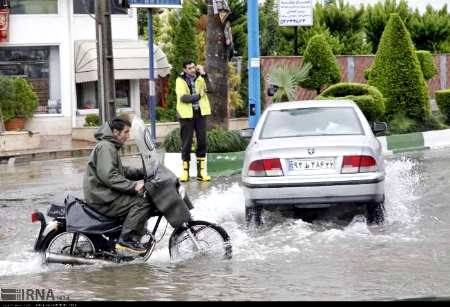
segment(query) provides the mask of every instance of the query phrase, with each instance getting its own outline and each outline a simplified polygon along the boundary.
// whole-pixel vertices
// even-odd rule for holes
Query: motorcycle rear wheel
[[[214,257],[225,259],[232,259],[232,248],[229,235],[227,233],[222,227],[212,223],[204,221],[190,221],[186,227],[178,227],[172,234],[169,241],[169,252],[171,259],[184,259],[194,257],[199,255],[203,256]],[[200,249],[199,251],[189,234],[188,229],[193,234]]]
[[[85,235],[80,233],[77,241],[73,247],[71,255],[71,249],[72,243],[75,233],[67,232],[62,232],[54,237],[50,242],[45,250],[45,254],[50,253],[58,254],[75,256],[79,257],[92,258],[95,254],[95,249],[94,245],[90,239]]]

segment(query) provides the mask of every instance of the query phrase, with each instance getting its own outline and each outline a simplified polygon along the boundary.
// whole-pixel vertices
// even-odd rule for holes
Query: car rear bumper
[[[314,182],[286,183],[243,183],[244,189],[244,195],[247,200],[246,206],[250,207],[260,205],[264,207],[277,206],[293,205],[300,208],[313,208],[326,207],[340,203],[365,203],[373,201],[380,202],[384,201],[384,176],[381,177],[362,180],[340,181]]]

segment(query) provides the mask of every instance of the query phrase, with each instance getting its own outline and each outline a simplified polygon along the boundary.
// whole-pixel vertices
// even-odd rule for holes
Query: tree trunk
[[[205,67],[211,82],[213,88],[213,92],[207,95],[211,103],[212,113],[208,122],[209,128],[216,127],[221,127],[228,130],[228,120],[229,116],[228,99],[228,59],[226,53],[225,46],[224,27],[221,23],[218,17],[214,16],[212,0],[208,0],[208,20],[206,46],[206,60]]]

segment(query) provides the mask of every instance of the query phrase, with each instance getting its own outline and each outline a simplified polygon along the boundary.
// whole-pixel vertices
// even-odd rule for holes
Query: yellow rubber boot
[[[189,161],[183,161],[183,171],[180,177],[180,181],[182,182],[186,182],[189,181]]]
[[[200,158],[197,158],[197,179],[201,181],[210,181],[211,177],[207,175],[206,170],[206,162],[207,164],[206,158],[202,157],[203,158],[198,157]]]

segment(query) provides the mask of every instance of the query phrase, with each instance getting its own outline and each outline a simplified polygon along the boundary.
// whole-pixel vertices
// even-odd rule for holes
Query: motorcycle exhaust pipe
[[[109,264],[113,263],[112,261],[100,260],[101,259],[88,258],[73,256],[54,253],[47,252],[44,256],[44,261],[46,264],[51,263],[69,264],[72,265],[84,265],[105,264]]]

